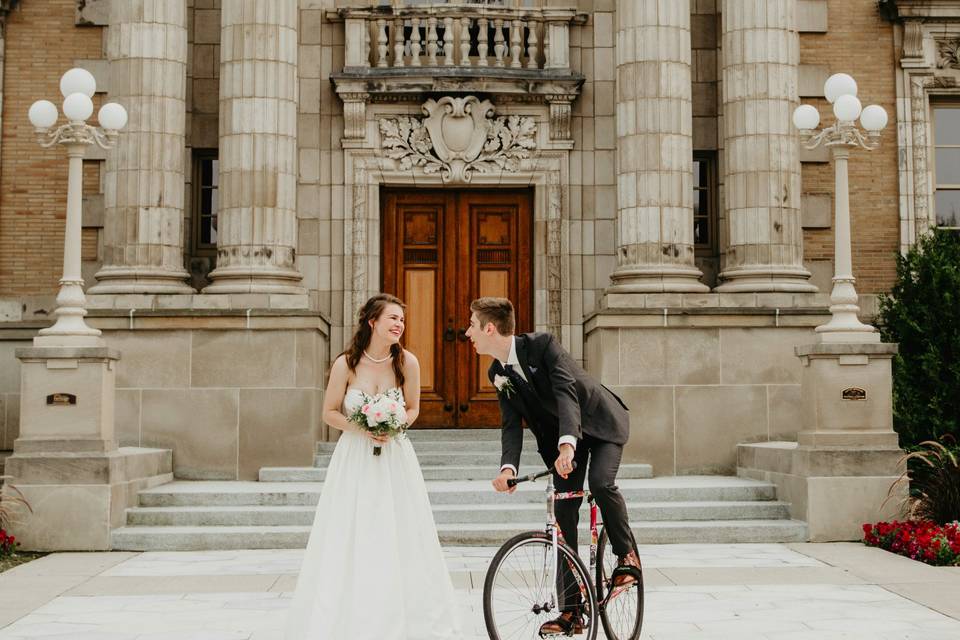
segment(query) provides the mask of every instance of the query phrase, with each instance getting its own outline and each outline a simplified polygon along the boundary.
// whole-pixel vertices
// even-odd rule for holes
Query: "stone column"
[[[185,108],[187,49],[186,0],[128,0],[111,3],[107,47],[113,81],[110,88],[110,99],[124,105],[129,113],[129,124],[121,134],[115,151],[107,155],[105,183],[104,267],[96,274],[97,284],[89,290],[89,294],[132,293],[192,293],[193,289],[186,284],[188,274],[184,268],[183,251]]]
[[[224,0],[222,6],[220,80],[220,201],[217,267],[210,275],[212,282],[204,293],[305,293],[299,284],[302,277],[295,266],[295,249],[297,242],[296,198],[297,194],[297,0],[274,0],[270,2],[251,2],[247,0]]]
[[[721,37],[724,146],[723,178],[729,239],[718,292],[777,291],[808,292],[817,290],[808,280],[811,274],[803,267],[802,233],[800,209],[801,191],[799,139],[791,129],[791,114],[798,101],[799,38],[796,25],[796,0],[723,0]]]
[[[617,268],[611,276],[610,293],[679,292],[701,292],[709,289],[698,280],[702,274],[694,265],[693,229],[691,40],[690,39],[690,0],[623,0],[618,3],[616,53],[617,59],[618,215]]]

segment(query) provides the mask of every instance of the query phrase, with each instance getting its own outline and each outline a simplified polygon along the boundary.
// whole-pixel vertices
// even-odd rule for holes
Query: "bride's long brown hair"
[[[371,323],[376,321],[388,305],[394,304],[405,310],[406,306],[402,300],[390,294],[381,293],[370,298],[359,311],[358,318],[358,325],[349,346],[344,352],[349,369],[354,372],[371,340],[373,328]],[[390,346],[390,353],[392,357],[392,366],[396,379],[398,387],[403,388],[405,377],[403,372],[404,362],[404,349],[398,342]]]

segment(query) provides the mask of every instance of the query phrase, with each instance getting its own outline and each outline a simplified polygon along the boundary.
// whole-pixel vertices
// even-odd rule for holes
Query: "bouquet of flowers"
[[[407,416],[399,389],[392,389],[383,393],[372,396],[362,393],[363,402],[351,414],[348,419],[373,435],[395,437],[404,433],[407,427]],[[373,455],[377,456],[381,455],[382,447],[374,446]]]

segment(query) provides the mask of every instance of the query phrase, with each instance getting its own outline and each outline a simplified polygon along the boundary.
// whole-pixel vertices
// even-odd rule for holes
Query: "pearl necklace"
[[[375,363],[382,363],[386,361],[392,357],[392,353],[388,353],[388,355],[383,358],[379,359],[374,358],[367,353],[366,350],[363,350],[363,355],[367,357],[371,361]]]

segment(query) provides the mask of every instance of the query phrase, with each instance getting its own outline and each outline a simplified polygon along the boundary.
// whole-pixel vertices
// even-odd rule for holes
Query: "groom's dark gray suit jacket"
[[[558,454],[558,441],[561,436],[570,435],[580,440],[585,434],[597,439],[623,445],[629,438],[629,419],[627,407],[619,397],[584,371],[551,334],[543,333],[516,334],[516,353],[524,374],[530,385],[530,389],[515,389],[513,393],[498,392],[502,421],[502,454],[501,465],[511,464],[518,470],[523,441],[522,420],[526,422],[536,438],[539,452],[547,465],[552,465]],[[487,373],[492,383],[496,375],[508,375],[499,361],[495,358]]]

